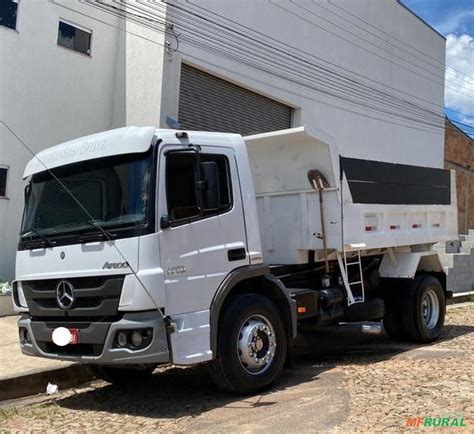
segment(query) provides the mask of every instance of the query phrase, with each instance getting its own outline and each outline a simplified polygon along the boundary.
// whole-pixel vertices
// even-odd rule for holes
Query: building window
[[[57,43],[61,46],[90,56],[91,40],[91,32],[84,30],[78,28],[74,26],[61,21],[60,20],[58,30],[58,38]]]
[[[0,165],[0,197],[6,197],[7,175],[8,173],[8,168],[6,167],[1,167]]]
[[[17,14],[18,4],[18,0],[0,0],[0,25],[11,29],[16,30]]]

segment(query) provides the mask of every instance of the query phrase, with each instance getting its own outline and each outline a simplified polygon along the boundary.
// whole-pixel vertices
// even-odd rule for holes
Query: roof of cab
[[[115,155],[145,152],[150,148],[156,128],[152,127],[123,127],[125,128],[116,129],[90,135],[73,140],[48,148],[38,153],[26,166],[23,177],[26,178],[34,174],[57,167],[81,161]]]
[[[177,130],[161,129],[154,127],[140,127],[130,126],[81,137],[46,149],[38,153],[26,166],[23,177],[27,178],[31,175],[58,167],[82,161],[117,155],[146,152],[150,147],[155,134],[162,140],[170,144],[205,143],[209,145],[232,147],[236,145],[237,141],[241,141],[241,136],[236,134],[196,131],[179,131],[187,133],[186,138],[176,138]]]

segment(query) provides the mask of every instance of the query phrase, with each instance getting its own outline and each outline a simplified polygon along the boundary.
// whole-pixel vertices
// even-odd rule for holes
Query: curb
[[[474,301],[474,291],[469,292],[459,293],[454,293],[452,298],[448,300],[447,305],[452,305],[470,302]]]
[[[58,385],[60,390],[81,385],[94,379],[94,375],[87,365],[80,365],[76,364],[67,367],[14,377],[0,380],[0,401],[8,400],[32,395],[40,393],[45,393],[48,382]]]

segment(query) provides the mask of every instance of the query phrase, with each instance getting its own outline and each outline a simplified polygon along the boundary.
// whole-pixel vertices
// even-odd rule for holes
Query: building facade
[[[69,0],[5,0],[0,7],[0,56],[3,65],[0,77],[0,120],[9,126],[0,124],[0,277],[11,279],[14,274],[14,256],[22,214],[24,181],[21,174],[32,153],[72,138],[126,125],[149,125],[235,132],[249,134],[309,124],[332,137],[342,155],[431,167],[442,167],[444,162],[444,81],[445,39],[396,0],[309,2],[256,2],[252,0],[181,2],[97,2]]]
[[[458,206],[458,226],[460,234],[468,234],[470,229],[474,229],[474,140],[458,128],[448,119],[446,119],[445,146],[445,167],[456,171],[457,198]]]

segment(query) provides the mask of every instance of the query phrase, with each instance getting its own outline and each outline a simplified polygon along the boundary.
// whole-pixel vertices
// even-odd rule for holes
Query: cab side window
[[[177,224],[208,217],[228,211],[232,206],[231,184],[228,161],[226,155],[201,153],[199,157],[200,163],[200,171],[198,168],[197,157],[194,152],[176,152],[170,151],[166,156],[166,190],[168,214],[170,221]],[[212,200],[206,201],[206,197],[212,197]],[[199,180],[198,171],[202,174]]]

